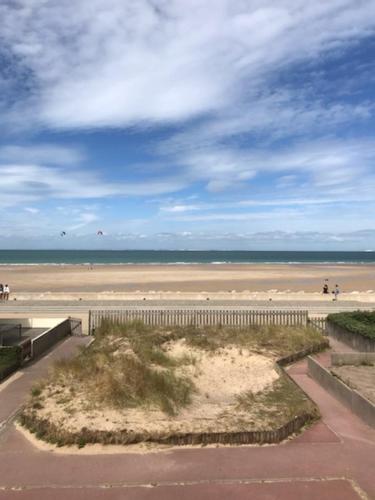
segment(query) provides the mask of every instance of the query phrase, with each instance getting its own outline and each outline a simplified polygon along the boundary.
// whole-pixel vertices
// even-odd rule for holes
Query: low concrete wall
[[[40,335],[31,340],[31,357],[35,358],[39,357],[43,353],[65,337],[71,334],[71,324],[70,319],[65,319],[57,325],[51,328],[44,332]]]
[[[308,359],[308,372],[311,377],[319,383],[322,387],[339,400],[354,413],[370,426],[375,428],[375,405],[360,394],[355,390],[349,387],[337,378],[331,374],[329,370],[320,365],[316,360],[309,356]]]
[[[48,329],[62,322],[65,318],[58,317],[34,318],[27,318],[14,317],[10,318],[0,318],[0,324],[5,323],[10,325],[12,324],[16,325],[20,325],[24,328],[44,328]]]
[[[327,320],[326,328],[328,335],[340,341],[345,343],[354,349],[359,352],[375,352],[375,341],[364,337],[358,334],[354,334],[343,328]]]
[[[364,364],[375,364],[375,353],[370,352],[366,353],[331,353],[331,362],[332,366],[350,365],[354,365],[356,366]]]

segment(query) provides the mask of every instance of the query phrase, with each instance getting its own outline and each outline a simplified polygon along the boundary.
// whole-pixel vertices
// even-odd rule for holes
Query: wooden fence
[[[91,310],[89,314],[89,331],[91,335],[104,319],[119,323],[125,323],[131,321],[138,320],[152,326],[185,326],[192,325],[196,326],[219,325],[237,327],[245,327],[251,325],[273,325],[306,326],[308,322],[308,312],[301,310],[294,311],[264,310],[204,309],[180,309],[124,308],[117,310]]]
[[[310,318],[308,319],[308,323],[313,327],[315,328],[325,335],[327,335],[326,330],[326,318],[324,317],[313,317],[315,318]]]

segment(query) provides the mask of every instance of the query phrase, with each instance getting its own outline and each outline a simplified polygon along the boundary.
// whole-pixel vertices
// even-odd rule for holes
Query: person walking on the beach
[[[335,286],[335,288],[333,292],[332,292],[334,295],[334,299],[332,300],[337,301],[338,297],[338,296],[340,292],[338,285],[337,283]]]
[[[325,282],[323,288],[323,294],[328,294],[329,292],[328,284],[327,281],[329,280],[325,280]]]
[[[3,299],[3,293],[4,289],[3,288],[3,284],[0,284],[0,301],[4,300]]]
[[[4,288],[3,289],[3,294],[4,300],[8,300],[9,299],[10,289],[8,285],[9,284],[5,284]]]

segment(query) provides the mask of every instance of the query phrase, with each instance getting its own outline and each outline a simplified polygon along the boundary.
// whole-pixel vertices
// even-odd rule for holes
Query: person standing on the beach
[[[328,294],[329,292],[329,290],[327,280],[324,281],[326,281],[323,287],[323,294]]]
[[[3,294],[4,300],[8,300],[9,299],[10,289],[8,285],[9,284],[5,284],[4,288],[3,289]]]
[[[335,287],[334,291],[332,293],[334,294],[334,298],[333,300],[337,301],[338,297],[338,296],[340,292],[338,285],[337,283],[335,286]]]
[[[0,301],[4,300],[3,299],[3,294],[4,290],[3,288],[3,284],[0,284]]]

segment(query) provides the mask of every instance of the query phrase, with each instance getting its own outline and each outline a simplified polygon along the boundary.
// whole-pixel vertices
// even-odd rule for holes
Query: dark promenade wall
[[[330,371],[325,368],[317,361],[310,356],[308,358],[308,374],[315,380],[326,390],[339,400],[366,423],[375,429],[375,405],[360,394],[355,390],[350,388],[336,377],[332,375]]]
[[[327,321],[326,327],[328,335],[336,339],[345,343],[354,349],[359,352],[375,352],[375,341],[357,334],[354,334],[343,328],[329,321]]]

